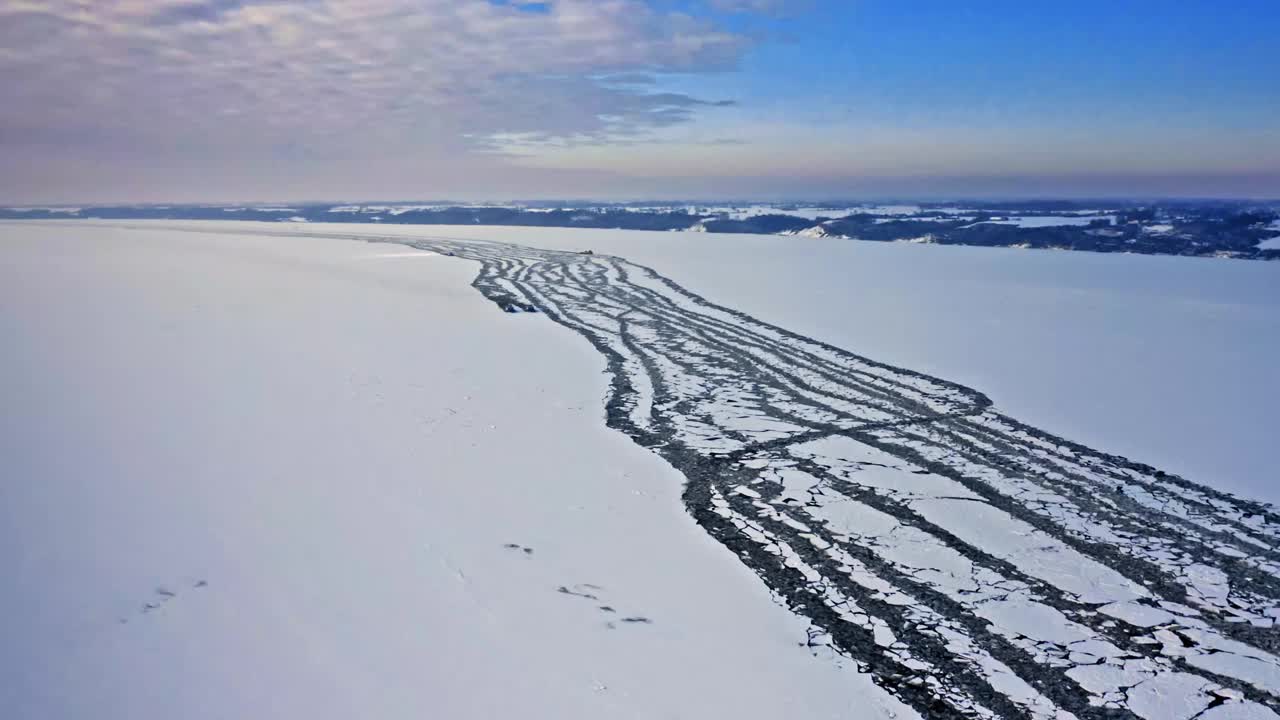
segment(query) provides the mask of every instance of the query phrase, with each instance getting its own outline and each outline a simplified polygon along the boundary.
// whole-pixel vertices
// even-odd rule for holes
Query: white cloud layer
[[[1195,120],[1155,111],[1091,119],[1050,97],[1057,119],[1001,122],[1000,114],[956,117],[944,98],[923,122],[857,90],[841,73],[874,73],[875,66],[837,65],[819,74],[724,81],[757,42],[787,42],[789,21],[821,5],[816,0],[114,0],[0,0],[0,205],[33,203],[472,199],[552,197],[781,197],[911,193],[932,188],[967,194],[989,186],[992,192],[1069,192],[1085,186],[1125,194],[1250,194],[1278,186],[1276,134],[1265,124],[1209,133]],[[743,108],[716,110],[727,99],[697,88],[729,87],[745,94]]]
[[[23,182],[57,181],[59,171],[47,163],[106,165],[137,176],[171,177],[175,171],[234,174],[235,157],[271,156],[275,162],[319,169],[344,157],[343,172],[354,157],[398,156],[389,164],[416,162],[467,173],[497,158],[475,158],[493,147],[491,138],[515,136],[581,143],[636,136],[690,120],[712,101],[653,89],[653,78],[672,73],[720,72],[735,66],[749,42],[706,18],[660,10],[641,0],[553,0],[544,3],[480,0],[11,0],[0,6],[0,159],[11,171],[1,190],[14,194],[15,172]],[[259,170],[289,182],[279,166]]]

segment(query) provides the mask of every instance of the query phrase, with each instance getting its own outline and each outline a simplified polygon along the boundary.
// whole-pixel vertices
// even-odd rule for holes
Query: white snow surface
[[[8,575],[0,615],[0,715],[17,720],[192,718],[400,718],[909,717],[913,714],[846,663],[804,649],[805,624],[775,603],[752,573],[694,524],[681,505],[679,474],[602,422],[603,360],[585,341],[537,317],[502,315],[468,285],[476,268],[470,263],[345,240],[237,236],[231,223],[212,224],[215,234],[51,224],[0,224],[0,473],[0,559]]]
[[[806,633],[742,566],[693,524],[679,505],[680,476],[602,422],[603,362],[583,341],[538,316],[500,314],[469,287],[471,263],[391,245],[366,245],[315,234],[479,238],[621,256],[654,269],[714,301],[867,356],[967,384],[991,395],[1000,411],[1104,451],[1117,452],[1245,496],[1275,501],[1264,429],[1274,427],[1280,382],[1268,376],[1280,306],[1274,265],[1175,258],[877,244],[822,238],[539,229],[141,222],[127,228],[77,222],[0,225],[0,290],[6,346],[0,456],[8,475],[0,539],[17,588],[0,626],[9,642],[0,702],[25,717],[283,716],[701,716],[912,717],[846,662],[797,647]],[[1122,652],[1082,625],[890,515],[858,503],[810,503],[817,479],[784,467],[774,471],[787,496],[770,500],[747,486],[733,490],[759,517],[800,531],[790,545],[713,490],[713,511],[815,578],[793,543],[811,542],[868,589],[882,583],[854,558],[778,512],[799,500],[825,530],[865,538],[885,563],[920,576],[1015,643],[1071,644],[1071,677],[1101,702],[1138,683],[1126,702],[1142,718],[1190,717],[1209,706],[1203,677],[1118,660]],[[1186,605],[1150,605],[1148,590],[975,498],[967,489],[858,443],[832,439],[791,447],[790,457],[817,459],[839,478],[895,496],[933,524],[1123,622],[1152,632],[1163,654],[1275,693],[1277,663],[1188,619]],[[951,641],[1008,695],[1029,708],[1051,706],[959,632]],[[1169,567],[1207,608],[1240,594],[1214,566]],[[1106,544],[1112,528],[1077,515],[1062,501],[1055,522]],[[779,426],[707,406],[726,428],[748,423],[760,439],[797,430]],[[920,430],[900,438],[937,463],[966,465]],[[1045,498],[1015,474],[985,479],[1013,498]],[[943,621],[902,591],[884,588],[926,622]],[[1130,550],[1161,564],[1163,551],[1134,535]],[[671,391],[708,403],[670,367]],[[997,415],[973,422],[1024,443]],[[857,608],[830,585],[823,601],[852,614]],[[1133,503],[1162,505],[1168,498],[1128,487]],[[1261,705],[1232,703],[1231,712],[1271,718]],[[882,626],[875,642],[893,643],[895,628]],[[1169,627],[1196,639],[1193,653]],[[724,437],[688,440],[717,448]]]
[[[1263,262],[1213,262],[1198,258],[868,242],[796,236],[689,234],[614,230],[449,226],[415,227],[332,224],[297,230],[494,239],[550,248],[591,249],[645,264],[713,301],[867,357],[965,384],[989,395],[1001,411],[1053,433],[1103,451],[1116,453],[1242,496],[1280,504],[1275,470],[1273,428],[1280,424],[1280,376],[1273,368],[1280,353],[1280,264]],[[280,230],[280,225],[246,223],[246,227]]]
[[[1257,246],[1261,249],[1280,249],[1280,236],[1261,241]],[[1276,220],[1271,223],[1269,228],[1273,230],[1280,231],[1280,220]]]

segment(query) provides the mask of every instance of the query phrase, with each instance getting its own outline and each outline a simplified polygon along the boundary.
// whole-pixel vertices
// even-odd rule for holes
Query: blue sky
[[[733,86],[749,103],[796,103],[813,94],[813,83],[796,81],[806,77],[830,89],[826,102],[851,114],[924,124],[941,122],[1030,124],[1098,120],[1150,121],[1150,111],[1175,112],[1182,121],[1223,128],[1274,125],[1264,114],[1280,111],[1280,60],[1276,46],[1280,29],[1280,5],[1270,2],[1197,3],[1109,2],[1032,3],[880,2],[863,0],[832,4],[776,24],[780,41],[764,44],[747,55]]]
[[[848,196],[1097,195],[1280,195],[1280,6],[1274,2],[887,2],[868,0],[556,0],[542,3],[484,0],[140,0],[86,5],[73,0],[16,0],[0,8],[0,91],[13,100],[0,109],[0,201],[27,202],[580,197],[820,198]]]

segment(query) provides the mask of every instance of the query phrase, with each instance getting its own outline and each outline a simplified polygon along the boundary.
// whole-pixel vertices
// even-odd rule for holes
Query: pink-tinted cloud
[[[89,163],[116,163],[122,155],[134,160],[118,168],[176,166],[195,173],[203,162],[212,168],[234,155],[271,155],[274,162],[350,163],[351,157],[409,156],[425,166],[453,167],[465,157],[489,151],[493,135],[514,133],[587,142],[634,135],[691,120],[710,100],[655,90],[644,80],[670,73],[720,72],[735,66],[749,41],[704,18],[657,10],[641,0],[555,0],[538,4],[465,0],[115,0],[16,0],[0,5],[0,159],[6,165],[4,192],[40,173],[23,168],[41,161],[73,166],[77,155]]]

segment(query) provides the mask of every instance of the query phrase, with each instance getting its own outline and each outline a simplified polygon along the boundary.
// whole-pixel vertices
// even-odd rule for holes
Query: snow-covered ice
[[[0,559],[8,577],[0,602],[0,716],[17,720],[192,718],[784,717],[909,717],[909,711],[849,665],[801,648],[807,625],[776,604],[756,577],[695,525],[680,503],[681,475],[602,423],[603,361],[586,343],[545,323],[500,313],[469,286],[476,269],[470,262],[405,258],[405,249],[338,240],[269,238],[64,225],[0,227],[0,399]]]
[[[666,526],[615,496],[633,483],[627,463],[637,447],[650,448],[686,476],[684,502],[701,525],[812,625],[800,634],[808,648],[837,650],[820,672],[775,645],[767,670],[823,698],[806,716],[838,713],[850,691],[864,697],[868,715],[910,713],[859,674],[844,686],[851,661],[921,714],[947,717],[1093,717],[1096,707],[1150,718],[1275,717],[1266,707],[1280,694],[1280,658],[1268,652],[1276,614],[1279,520],[1247,496],[1266,496],[1260,477],[1246,470],[1233,478],[1166,476],[1179,459],[1151,441],[1166,425],[1141,430],[1093,420],[1114,435],[1060,437],[1040,396],[1089,415],[1088,404],[1071,405],[1068,396],[1115,389],[1052,384],[1046,392],[1042,353],[1025,340],[1039,323],[1080,345],[1066,361],[1091,364],[1098,379],[1169,385],[1185,367],[1205,372],[1204,353],[1186,342],[1214,322],[1228,326],[1227,351],[1261,362],[1247,343],[1268,335],[1249,309],[1275,309],[1267,275],[1221,275],[1189,265],[1073,266],[1023,262],[1021,253],[966,248],[917,248],[802,238],[717,238],[714,241],[669,235],[497,228],[294,227],[255,224],[19,225],[14,297],[32,306],[15,313],[18,377],[73,378],[129,367],[82,383],[88,394],[14,383],[18,408],[40,409],[12,423],[18,469],[89,487],[88,467],[113,465],[60,454],[67,469],[51,460],[55,435],[105,435],[126,468],[139,453],[122,453],[120,447],[168,448],[185,474],[151,469],[108,479],[137,495],[80,510],[94,528],[118,505],[135,514],[162,498],[190,499],[192,491],[169,479],[206,472],[192,457],[213,457],[325,555],[327,585],[341,579],[390,591],[377,607],[402,620],[402,595],[469,617],[480,607],[490,639],[510,614],[569,601],[593,604],[607,636],[667,626],[647,607],[682,617],[662,600],[693,572],[696,554],[664,569],[677,581],[643,565],[658,531],[672,551],[682,543],[705,550],[708,564],[741,581],[688,523],[664,514]],[[383,311],[376,330],[358,322],[372,299],[323,287],[317,278],[369,281],[360,287],[441,289],[462,278],[436,269],[481,264],[474,287],[504,310],[541,312],[555,324],[495,312]],[[31,280],[67,273],[56,251],[67,248],[70,266],[126,263],[67,286],[93,288],[106,308],[140,311],[139,317],[194,315],[193,320],[122,325],[137,338],[114,336],[100,317],[89,333],[60,332],[39,313],[84,322],[84,312],[58,285]],[[295,424],[307,438],[326,410],[289,390],[330,388],[334,373],[382,368],[356,385],[373,395],[377,412],[341,413],[342,424],[313,433],[334,447],[298,458]],[[136,277],[153,255],[192,256],[225,271],[203,279],[217,312],[125,296],[110,281],[180,297],[201,285],[176,272]],[[582,400],[590,353],[537,360],[556,324],[589,340],[609,360],[606,434],[598,400]],[[542,546],[611,570],[560,580],[551,598],[526,590],[514,605],[493,600],[515,576],[541,578]],[[183,596],[211,597],[216,584],[187,576],[157,587],[133,618],[120,616],[118,629],[169,618]],[[668,676],[652,683],[675,694],[610,694],[611,707],[637,713],[705,714]],[[405,399],[457,395],[454,375],[472,378],[476,395],[446,398],[447,418],[424,422],[449,437],[419,442],[398,421],[424,412]],[[375,664],[420,651],[409,636],[392,642],[388,621],[358,616],[383,636],[354,654]],[[1135,331],[1139,342],[1179,343],[1184,351],[1152,366],[1107,351]],[[316,580],[297,566],[304,553],[255,558],[252,589],[271,596],[264,577],[284,568],[297,584]],[[992,401],[962,374],[984,364],[1033,364],[995,384]],[[416,583],[395,573],[389,558],[440,564],[454,582]],[[484,420],[464,425],[458,407],[478,396],[488,374],[504,375]],[[651,676],[635,665],[663,661],[673,647],[632,647],[618,674],[634,683]],[[543,414],[530,386],[559,400],[577,397],[574,420],[595,419],[592,429]],[[479,474],[486,482],[422,482],[480,462],[473,450],[508,455]],[[278,527],[241,529],[259,514],[213,515],[279,553]],[[761,640],[755,624],[768,616],[758,584],[744,594],[749,631],[741,642]],[[478,551],[477,537],[493,528],[526,527],[491,556]],[[332,234],[397,244],[344,250],[377,263],[342,262]],[[626,482],[603,482],[573,472],[581,464],[616,462]],[[64,483],[19,486],[17,507],[39,506]],[[365,678],[346,697],[357,712],[392,674]],[[276,422],[243,421],[263,397],[281,398]],[[226,429],[215,423],[235,417],[253,439],[226,453]],[[377,697],[390,716],[422,699],[411,691]],[[604,522],[645,547],[636,557],[628,543],[595,542]],[[343,617],[360,614],[341,602],[360,596],[349,587],[319,608]],[[176,369],[204,367],[233,372],[154,383]],[[402,263],[403,244],[458,259]],[[429,538],[421,555],[397,550],[410,527]],[[567,469],[541,456],[570,443],[581,451]],[[700,632],[678,634],[700,652],[728,650]],[[125,407],[123,422],[103,433],[94,414]],[[339,654],[351,640],[340,633],[307,636]],[[646,604],[624,609],[606,595],[627,587]],[[464,347],[425,353],[419,344],[459,336]],[[198,493],[226,503],[226,489],[203,476]],[[1238,376],[1209,376],[1210,391],[1237,391]],[[382,381],[383,374],[416,369],[419,385]],[[998,393],[1030,394],[1029,410],[1004,415],[1015,404]],[[1224,438],[1248,430],[1240,413],[1225,419]],[[679,504],[677,492],[640,491],[654,503]],[[18,538],[50,544],[29,518]],[[1223,461],[1210,442],[1189,454],[1215,463]],[[161,341],[175,324],[183,334],[179,353]],[[1131,442],[1138,463],[1108,453]],[[542,674],[571,665],[559,651]],[[544,561],[563,578],[578,566]],[[1275,390],[1264,378],[1252,384],[1254,396]],[[1135,401],[1132,391],[1109,398],[1118,407]],[[291,499],[311,512],[279,512]],[[533,701],[555,704],[563,699],[534,692]],[[494,558],[515,558],[524,576]],[[932,345],[910,334],[941,335]]]
[[[1280,263],[1216,263],[1197,258],[1085,253],[1027,253],[1011,249],[862,242],[823,238],[746,235],[689,235],[640,231],[442,226],[429,228],[378,227],[379,234],[493,238],[550,248],[593,249],[643,263],[720,303],[797,332],[885,362],[940,376],[984,391],[1004,412],[1092,447],[1129,456],[1246,496],[1280,504],[1280,483],[1274,482],[1273,429],[1280,424],[1280,375],[1272,366],[1280,351]],[[332,225],[334,231],[368,232],[368,226]]]

